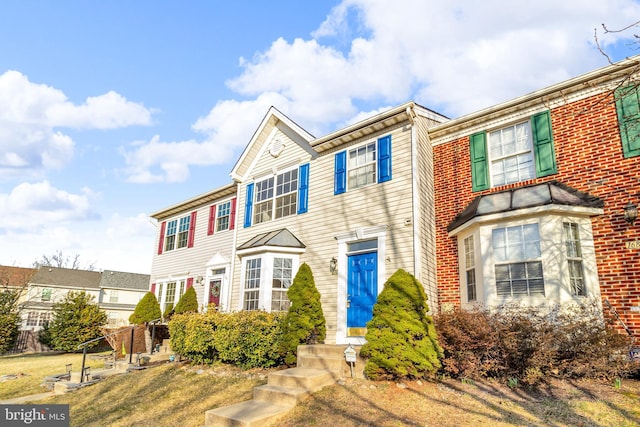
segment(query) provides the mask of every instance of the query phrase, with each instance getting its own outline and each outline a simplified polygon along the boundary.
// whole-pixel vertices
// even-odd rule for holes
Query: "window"
[[[176,282],[168,282],[166,288],[166,294],[164,299],[165,303],[163,314],[168,310],[169,310],[174,307],[176,290]]]
[[[372,142],[366,145],[353,149],[348,152],[348,185],[350,189],[353,189],[365,186],[376,182],[376,144]]]
[[[247,260],[245,264],[244,296],[244,310],[259,310],[260,281],[261,275],[261,258]]]
[[[568,265],[569,281],[572,295],[579,296],[586,296],[586,289],[584,281],[582,254],[578,225],[577,223],[563,223],[564,231],[566,253]]]
[[[43,288],[42,290],[41,297],[41,301],[45,301],[46,302],[51,301],[52,291],[52,289],[48,288]]]
[[[530,120],[488,132],[480,132],[470,136],[471,169],[472,173],[472,188],[474,192],[494,187],[550,175],[557,172],[552,134],[550,113],[546,111],[535,115]]]
[[[382,183],[391,180],[392,176],[391,149],[391,136],[389,135],[379,139],[374,142],[369,142],[346,151],[336,152],[335,159],[334,194],[340,194],[347,191],[347,184],[349,189],[355,189],[376,183]]]
[[[291,215],[296,214],[298,180],[298,168],[278,175],[256,183],[256,193],[254,223],[260,223],[272,220],[274,216],[274,202],[275,204],[275,219]],[[274,182],[275,184],[275,198],[274,195]]]
[[[272,292],[271,311],[288,311],[290,304],[290,302],[287,296],[287,291],[292,282],[292,259],[288,258],[274,258],[272,288]]]
[[[298,168],[286,171],[269,178],[246,185],[245,217],[244,227],[250,227],[253,223],[257,224],[292,215],[306,213],[308,208],[308,194],[309,164],[303,164]]]
[[[117,303],[118,301],[118,290],[111,290],[110,293],[109,298],[109,302],[112,303]]]
[[[164,252],[186,247],[193,247],[195,229],[196,213],[195,211],[190,214],[173,220],[162,222],[160,232],[160,236],[158,250],[159,255]]]
[[[467,301],[469,302],[476,301],[476,289],[475,266],[475,258],[474,237],[473,235],[464,239],[465,267],[465,272],[467,292]]]
[[[228,230],[230,227],[231,205],[231,201],[219,204],[217,209],[216,226],[216,231],[221,231]]]
[[[526,180],[530,179],[534,177],[533,159],[531,135],[529,121],[495,131],[489,133],[489,150],[491,161],[491,181],[493,186],[498,186]]]
[[[492,231],[492,242],[495,265],[496,288],[498,297],[516,297],[540,295],[544,296],[544,284],[541,257],[538,224],[528,224],[524,225],[501,228],[497,228]]]
[[[208,230],[207,234],[212,235],[217,232],[229,230],[233,230],[235,225],[236,198],[214,205],[210,206],[209,213]]]
[[[108,312],[108,317],[107,324],[111,325],[115,325],[118,324],[118,313],[116,312]]]
[[[620,88],[615,93],[616,107],[621,137],[624,157],[628,158],[640,155],[640,93],[636,85]]]
[[[48,324],[51,319],[51,312],[29,312],[27,316],[27,322],[26,326],[41,327]]]
[[[246,310],[287,311],[290,305],[287,294],[298,266],[298,255],[279,254],[267,252],[255,257],[243,260],[243,269],[241,277],[243,288],[242,298],[240,308]]]

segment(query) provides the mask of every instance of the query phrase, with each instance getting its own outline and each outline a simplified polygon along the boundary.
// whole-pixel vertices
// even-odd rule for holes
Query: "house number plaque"
[[[629,241],[625,243],[627,249],[640,249],[640,241]]]

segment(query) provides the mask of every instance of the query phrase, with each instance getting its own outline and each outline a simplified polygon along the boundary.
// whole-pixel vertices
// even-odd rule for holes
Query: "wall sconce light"
[[[629,224],[633,224],[633,222],[637,219],[638,215],[638,211],[637,206],[629,202],[624,208],[624,218]]]
[[[197,283],[201,285],[203,284],[203,276],[198,276],[196,280]]]
[[[336,274],[337,270],[337,259],[334,257],[332,257],[329,264],[329,269],[331,274]]]

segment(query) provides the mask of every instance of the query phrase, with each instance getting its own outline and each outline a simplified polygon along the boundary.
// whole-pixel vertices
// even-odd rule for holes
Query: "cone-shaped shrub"
[[[161,312],[160,307],[155,295],[151,292],[147,292],[137,304],[133,314],[129,318],[129,322],[133,324],[141,324],[150,322],[161,317]]]
[[[423,287],[414,276],[400,268],[388,279],[373,308],[373,317],[367,324],[366,343],[361,349],[361,356],[368,358],[365,367],[366,377],[376,380],[404,378],[425,378],[440,368],[441,347],[438,342],[433,319],[428,314],[427,297]]]
[[[185,292],[176,305],[174,309],[174,313],[197,312],[198,310],[198,305],[197,296],[194,287],[189,287]]]
[[[320,300],[320,294],[316,288],[311,268],[304,262],[300,267],[287,294],[291,304],[283,322],[283,333],[280,347],[284,362],[288,365],[294,365],[297,359],[297,345],[304,344],[324,343],[326,333],[326,324]]]

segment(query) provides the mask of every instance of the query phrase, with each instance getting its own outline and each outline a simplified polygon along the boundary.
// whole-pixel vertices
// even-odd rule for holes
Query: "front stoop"
[[[273,423],[290,411],[296,404],[315,392],[328,385],[334,384],[342,375],[344,360],[343,353],[345,346],[332,346],[317,345],[313,346],[299,346],[298,351],[298,367],[270,373],[268,377],[268,383],[254,388],[253,399],[233,405],[210,410],[205,412],[205,426],[233,427],[240,426],[246,427],[267,426]]]

